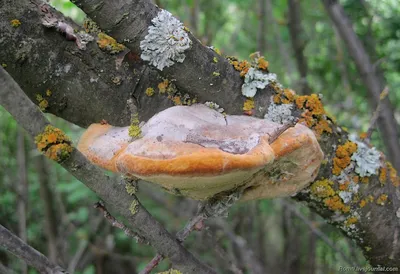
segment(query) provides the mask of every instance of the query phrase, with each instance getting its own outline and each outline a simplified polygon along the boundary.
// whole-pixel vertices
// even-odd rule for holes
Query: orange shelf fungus
[[[170,191],[198,200],[203,200],[225,191],[233,191],[240,187],[245,189],[242,200],[249,200],[293,195],[308,185],[316,176],[323,158],[323,154],[312,131],[304,126],[298,125],[285,131],[271,145],[268,138],[283,125],[252,117],[223,115],[219,111],[199,104],[190,106],[177,106],[169,108],[157,114],[141,127],[141,138],[131,138],[128,133],[129,127],[121,128],[97,124],[91,125],[81,138],[78,148],[90,161],[109,170],[155,183]]]

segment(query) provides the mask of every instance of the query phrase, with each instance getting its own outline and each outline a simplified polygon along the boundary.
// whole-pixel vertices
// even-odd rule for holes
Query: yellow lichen
[[[145,94],[150,97],[154,95],[154,89],[150,87],[146,89]]]
[[[269,62],[265,60],[263,56],[261,56],[261,57],[257,59],[257,67],[262,70],[267,70],[268,68]]]
[[[219,72],[213,72],[213,76],[217,77],[221,75],[220,74]]]
[[[46,94],[49,98],[52,94],[52,91],[49,89],[46,90]]]
[[[361,182],[365,184],[369,183],[369,177],[365,176],[366,177],[361,177]]]
[[[364,139],[367,138],[367,133],[365,132],[361,132],[359,135],[360,139]]]
[[[381,167],[379,174],[379,180],[382,186],[383,185],[386,183],[387,177],[387,168],[385,167]]]
[[[321,120],[320,119],[314,128],[318,135],[320,135],[325,132],[330,133],[332,133],[332,129],[329,124],[327,120]]]
[[[2,63],[2,65],[0,65],[4,68],[7,68],[7,64],[6,63]]]
[[[221,51],[217,48],[214,48],[214,51],[219,55],[221,55]]]
[[[275,89],[277,94],[275,94],[273,98],[273,102],[276,104],[280,104],[280,103],[284,104],[288,104],[293,103],[298,96],[296,94],[293,90],[289,89],[283,89],[277,88]]]
[[[343,191],[347,190],[350,183],[351,182],[346,181],[348,182],[340,183],[339,186],[339,190]]]
[[[139,203],[137,199],[134,199],[131,204],[129,208],[130,211],[132,215],[135,215],[136,214],[139,207]]]
[[[400,186],[400,179],[397,175],[397,171],[396,170],[390,162],[386,162],[387,167],[389,174],[389,178],[393,185],[396,187]]]
[[[60,162],[68,158],[71,153],[73,149],[71,145],[71,140],[67,137],[65,133],[59,129],[50,125],[45,127],[43,132],[35,137],[35,142],[39,151],[49,158],[55,161]]]
[[[125,46],[121,44],[120,44],[113,38],[104,33],[100,32],[98,35],[98,38],[97,43],[100,49],[107,51],[112,54],[115,54],[125,50]]]
[[[133,137],[134,138],[140,138],[141,136],[141,134],[140,121],[138,117],[138,113],[134,114],[131,120],[131,124],[128,131],[129,136]]]
[[[20,26],[21,24],[21,23],[18,19],[14,19],[10,21],[11,26],[16,28]]]
[[[245,60],[238,62],[240,61],[235,60],[231,61],[230,59],[230,62],[234,67],[236,70],[240,72],[240,76],[243,77],[246,75],[251,66],[249,62]]]
[[[369,202],[367,200],[363,199],[362,199],[359,204],[360,208],[362,208]]]
[[[372,248],[368,246],[365,247],[366,252],[368,252],[372,250]]]
[[[243,106],[243,110],[246,111],[251,111],[253,110],[255,106],[254,99],[252,98],[248,99],[246,99]]]
[[[351,161],[351,157],[353,153],[357,150],[357,144],[350,141],[348,141],[343,145],[339,145],[336,151],[336,157],[333,158],[333,171],[332,171],[334,175],[340,175],[341,171],[349,165]]]
[[[166,78],[164,81],[159,83],[158,86],[159,93],[164,94],[166,92],[169,85],[169,82]]]
[[[182,105],[182,102],[180,97],[179,96],[175,96],[172,98],[172,102],[173,101],[175,105]]]
[[[48,108],[49,104],[47,100],[43,98],[44,97],[40,94],[36,94],[36,100],[38,101],[38,105],[41,111],[45,111]]]
[[[368,195],[367,198],[369,201],[369,202],[373,202],[374,201],[374,197],[372,195]]]
[[[350,207],[345,205],[342,200],[338,195],[335,195],[335,196],[324,199],[324,202],[325,204],[330,210],[335,211],[340,211],[344,213],[348,213],[350,211]]]
[[[381,194],[376,201],[376,204],[381,205],[382,205],[382,206],[386,204],[388,197],[389,196],[385,194]]]
[[[214,63],[218,63],[218,58],[217,57],[213,57],[213,61]]]
[[[311,193],[315,196],[321,198],[325,198],[330,197],[335,195],[335,192],[333,188],[332,189],[333,182],[328,180],[329,179],[325,179],[314,182],[311,186]]]
[[[358,218],[354,216],[349,217],[345,222],[346,227],[347,226],[351,226],[351,225],[356,223],[358,222]]]

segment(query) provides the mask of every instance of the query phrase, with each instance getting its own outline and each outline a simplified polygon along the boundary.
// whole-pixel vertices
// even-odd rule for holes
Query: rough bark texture
[[[38,91],[36,79],[46,80],[46,86],[40,85],[42,92],[49,87],[57,86],[54,92],[66,96],[78,90],[79,100],[72,101],[61,111],[52,105],[52,100],[60,100],[56,98],[49,98],[51,106],[46,110],[62,118],[84,125],[104,119],[120,124],[129,123],[130,113],[114,107],[120,106],[125,109],[127,96],[125,92],[130,94],[132,87],[118,88],[123,100],[118,96],[109,96],[97,93],[101,87],[105,90],[111,86],[107,81],[102,81],[103,86],[93,85],[83,87],[68,75],[53,76],[49,78],[49,72],[59,67],[66,67],[65,59],[73,61],[73,68],[77,70],[75,77],[83,81],[93,72],[83,64],[87,52],[93,51],[97,52],[95,43],[89,44],[86,51],[78,51],[74,42],[68,41],[53,30],[46,30],[36,21],[38,10],[33,6],[27,7],[28,1],[19,1],[12,7],[0,7],[0,11],[8,16],[1,16],[0,27],[5,32],[0,42],[0,58],[7,61],[7,69],[16,81],[20,83],[31,97]],[[337,226],[351,239],[355,239],[372,265],[400,266],[399,219],[396,214],[399,208],[399,188],[388,179],[381,183],[377,176],[372,176],[367,184],[360,184],[358,195],[360,199],[372,195],[375,201],[382,194],[388,195],[388,202],[383,205],[372,202],[360,208],[359,201],[352,201],[349,205],[351,210],[346,213],[334,212],[320,199],[316,199],[310,187],[299,193],[295,198],[305,202],[327,220]],[[213,101],[224,107],[228,114],[240,113],[245,98],[241,96],[240,87],[243,81],[229,63],[209,49],[202,45],[192,36],[193,46],[187,52],[185,61],[181,64],[175,64],[162,72],[162,76],[171,79],[176,79],[177,86],[186,92],[198,96],[200,102]],[[79,155],[75,153],[72,158],[78,167],[76,171],[69,169],[76,177],[89,185],[99,195],[116,202],[109,207],[125,216],[131,225],[139,227],[143,223],[154,229],[139,231],[158,249],[169,247],[169,254],[162,254],[181,267],[182,254],[196,262],[187,252],[182,250],[165,230],[160,229],[158,225],[145,210],[141,210],[133,217],[127,208],[132,198],[128,196],[121,185],[109,179],[107,183],[103,183],[105,177]],[[120,41],[127,41],[126,45],[138,56],[140,55],[139,44],[146,34],[148,25],[157,12],[157,8],[147,1],[96,1],[75,1],[106,31]],[[338,126],[332,125],[333,133],[321,135],[319,141],[326,157],[326,162],[321,168],[317,179],[332,177],[332,163],[338,143],[343,144],[347,139],[347,134]],[[88,57],[94,70],[103,70],[104,79],[117,72],[114,65],[104,65],[104,61],[113,59],[100,52]],[[260,117],[264,115],[270,97],[276,91],[268,90],[258,91],[256,97],[256,116]],[[139,112],[148,114],[170,105],[155,96],[146,101],[145,107],[140,107]],[[43,48],[62,54],[63,58],[56,57],[49,63],[47,53],[42,51]],[[20,28],[10,28],[8,19],[23,18]],[[360,216],[352,228],[346,225],[346,220],[357,212]],[[24,106],[25,102],[10,102],[11,112]],[[79,52],[79,58],[64,53],[65,48]],[[17,121],[23,124],[29,116],[16,115]],[[138,93],[143,94],[147,85],[136,87]],[[212,71],[218,71],[222,74],[216,79],[212,75]],[[220,59],[218,63],[211,62],[214,56]],[[63,165],[71,168],[72,163],[68,161]],[[27,129],[35,136],[39,131]],[[338,190],[338,182],[334,182],[333,189]],[[25,56],[24,61],[20,63],[21,56]],[[37,124],[37,128],[41,129],[42,124]],[[257,176],[266,176],[259,172]],[[35,43],[41,46],[36,48]]]
[[[370,103],[373,109],[375,109],[379,101],[379,97],[385,86],[383,76],[375,67],[363,44],[354,31],[350,19],[348,18],[339,2],[335,0],[322,0],[323,3],[331,19],[335,25],[341,37],[345,43],[357,67],[363,82],[368,92]],[[388,98],[383,101],[384,106],[379,119],[378,120],[378,126],[381,132],[387,148],[387,155],[397,169],[400,169],[400,130],[393,114],[393,108]]]

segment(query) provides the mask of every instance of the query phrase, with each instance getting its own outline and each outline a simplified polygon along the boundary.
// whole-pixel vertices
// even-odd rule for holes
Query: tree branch
[[[28,245],[15,235],[0,224],[0,245],[2,246],[19,258],[25,261],[29,265],[37,269],[40,273],[55,274],[61,274],[66,272],[59,266],[55,265],[48,260],[45,256],[35,249]]]

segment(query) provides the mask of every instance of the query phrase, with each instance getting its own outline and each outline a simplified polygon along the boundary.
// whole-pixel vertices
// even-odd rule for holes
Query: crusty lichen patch
[[[388,198],[388,195],[386,194],[381,194],[378,198],[377,197],[376,204],[384,206],[387,202]]]
[[[341,198],[337,195],[335,195],[335,196],[324,199],[324,202],[325,204],[330,210],[335,211],[340,211],[344,213],[348,213],[350,210],[350,206],[344,204]]]
[[[45,111],[48,107],[48,105],[49,105],[47,100],[43,98],[44,97],[40,94],[36,94],[36,100],[38,101],[38,105],[41,111]]]
[[[61,162],[68,158],[73,150],[70,139],[63,131],[53,126],[47,125],[43,132],[35,137],[35,142],[37,146],[37,149],[41,152],[46,156],[54,161]]]
[[[347,167],[350,163],[352,154],[357,150],[357,144],[354,143],[348,140],[345,144],[341,145],[339,145],[336,151],[336,155],[333,159],[333,168],[332,173],[335,175],[340,175],[341,171]]]
[[[21,24],[20,20],[16,19],[14,19],[10,21],[11,26],[15,28],[19,27]]]
[[[133,216],[134,215],[137,213],[139,207],[139,203],[137,199],[134,199],[131,204],[129,208],[129,210]]]
[[[100,32],[98,35],[97,43],[99,47],[99,48],[112,54],[115,54],[125,50],[125,46],[123,45],[118,43],[115,39],[108,35],[104,33]]]
[[[325,179],[314,182],[311,186],[311,193],[317,197],[321,198],[325,198],[330,197],[335,195],[335,192],[333,188],[332,189],[333,183],[333,182],[326,179]]]
[[[253,111],[253,110],[255,107],[255,103],[253,98],[250,98],[246,99],[243,105],[243,109],[244,113],[248,115],[252,115]]]
[[[155,93],[153,88],[150,87],[145,90],[145,94],[150,97],[154,95],[154,93]]]
[[[131,182],[127,182],[125,186],[125,188],[128,194],[132,196],[132,195],[136,194],[137,190],[138,192],[138,187],[136,182],[132,183]]]
[[[128,131],[130,137],[136,138],[140,138],[141,137],[141,133],[140,122],[139,118],[138,113],[137,113],[133,115],[131,122],[131,124]]]
[[[397,175],[397,171],[396,170],[390,162],[386,162],[386,165],[388,169],[389,174],[389,178],[393,185],[396,187],[400,186],[400,179]]]

